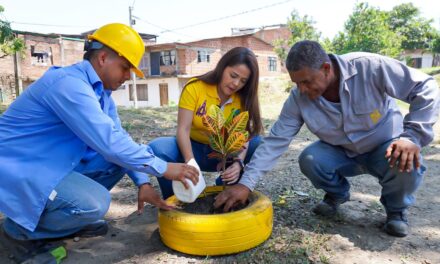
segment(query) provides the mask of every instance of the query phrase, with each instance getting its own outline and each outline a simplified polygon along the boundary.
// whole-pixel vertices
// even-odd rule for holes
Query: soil
[[[274,213],[274,225],[272,235],[265,243],[248,251],[228,256],[216,257],[195,257],[179,253],[168,248],[161,242],[157,222],[157,209],[147,204],[142,214],[137,215],[137,189],[126,176],[112,191],[112,203],[105,218],[111,226],[108,234],[102,237],[65,240],[69,256],[63,263],[69,264],[74,263],[176,263],[180,264],[195,263],[330,263],[334,264],[357,263],[388,263],[435,264],[440,263],[440,127],[438,123],[435,127],[435,140],[421,151],[427,168],[424,181],[417,193],[417,201],[409,210],[411,233],[405,238],[392,237],[383,232],[382,228],[386,215],[379,201],[381,189],[376,179],[368,174],[350,178],[351,187],[351,200],[342,205],[340,215],[332,219],[316,216],[309,210],[322,198],[323,193],[313,188],[307,178],[300,172],[297,161],[301,150],[316,139],[306,128],[301,131],[281,158],[274,169],[262,178],[256,190],[266,195],[273,201]],[[169,108],[164,110],[122,111],[121,116],[124,125],[137,141],[144,143],[158,136],[169,136],[175,134],[175,123],[176,109]],[[12,263],[4,249],[0,247],[0,263]],[[204,174],[208,185],[214,185],[215,175]],[[267,130],[274,119],[266,119],[265,124]],[[153,177],[153,186],[157,187],[157,183]]]
[[[210,195],[209,195],[197,198],[193,203],[182,203],[179,210],[183,211],[184,212],[194,214],[203,214],[207,215],[216,214],[220,214],[224,213],[223,211],[223,207],[218,208],[214,208],[214,206],[215,198],[217,194],[212,194]],[[246,208],[249,204],[253,197],[250,197],[247,202],[247,203],[240,205],[234,206],[236,207],[231,208],[230,212],[235,211],[237,211]]]

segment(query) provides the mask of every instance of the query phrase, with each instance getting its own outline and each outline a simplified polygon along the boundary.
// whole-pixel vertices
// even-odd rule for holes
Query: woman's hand
[[[239,162],[238,161],[234,161],[221,175],[221,177],[222,181],[228,184],[232,184],[236,183],[239,179],[242,168]]]

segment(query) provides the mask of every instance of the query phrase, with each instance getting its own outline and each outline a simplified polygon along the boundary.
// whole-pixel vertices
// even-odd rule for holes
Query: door
[[[151,76],[159,76],[160,74],[160,52],[151,52],[150,54],[151,62],[150,60],[151,72]]]
[[[159,83],[160,93],[160,104],[161,106],[166,105],[168,105],[168,84],[166,83],[161,83],[160,85]]]

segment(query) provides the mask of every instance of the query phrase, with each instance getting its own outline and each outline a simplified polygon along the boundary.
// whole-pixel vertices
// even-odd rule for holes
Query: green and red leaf
[[[212,117],[207,115],[203,115],[202,118],[202,122],[203,124],[207,129],[210,133],[214,133],[215,134],[219,133],[220,129],[217,124],[217,123]]]
[[[245,133],[237,132],[235,133],[230,135],[230,136],[227,140],[225,146],[226,153],[228,154],[236,152],[242,149],[243,145],[247,142],[247,138]]]
[[[209,138],[209,144],[212,149],[217,152],[223,155],[225,155],[226,154],[222,138],[216,135],[211,135]]]
[[[229,133],[229,134],[233,134],[236,132],[242,132],[246,131],[247,123],[248,125],[249,115],[247,111],[244,112],[240,113],[240,114],[233,118],[232,122],[229,123],[227,127],[226,127]]]
[[[221,128],[224,126],[225,120],[223,113],[223,112],[219,107],[215,105],[211,105],[208,110],[207,115],[213,119],[216,123],[216,127]]]

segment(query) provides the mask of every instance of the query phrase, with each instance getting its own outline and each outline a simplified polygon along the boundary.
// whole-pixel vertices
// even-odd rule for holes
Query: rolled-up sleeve
[[[438,119],[440,103],[439,102],[439,88],[437,82],[430,76],[418,70],[406,66],[399,62],[389,58],[383,57],[381,60],[381,73],[386,93],[393,97],[409,103],[410,106],[409,111],[404,118],[404,130],[400,137],[406,138],[422,147],[427,145],[432,141],[434,136],[433,125]]]

